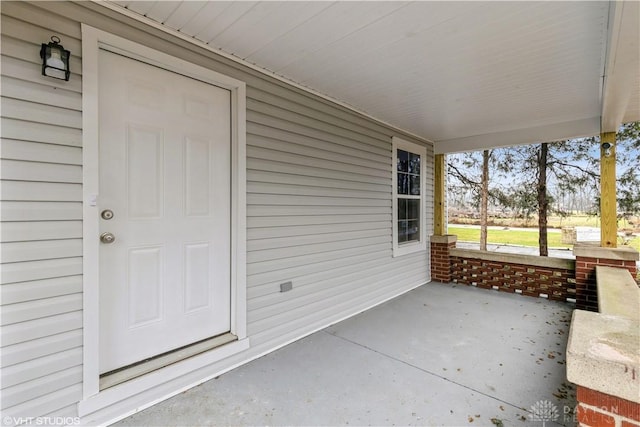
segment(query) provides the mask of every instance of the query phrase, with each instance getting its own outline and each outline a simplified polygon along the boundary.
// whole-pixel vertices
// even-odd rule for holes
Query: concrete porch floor
[[[362,425],[529,426],[574,425],[575,390],[565,379],[565,352],[572,307],[567,304],[457,285],[432,282],[379,306],[325,329],[121,421],[117,426],[326,425]],[[542,413],[540,405],[554,405],[558,412]]]

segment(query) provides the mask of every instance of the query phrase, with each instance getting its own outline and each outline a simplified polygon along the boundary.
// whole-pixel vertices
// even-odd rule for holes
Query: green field
[[[497,244],[508,244],[534,247],[538,247],[538,241],[539,233],[536,231],[520,230],[516,228],[511,228],[507,230],[488,229],[488,243]],[[480,238],[480,228],[475,228],[457,227],[451,224],[448,228],[448,234],[452,234],[457,235],[458,240],[465,241],[479,242]],[[573,246],[561,243],[561,233],[554,232],[548,234],[548,246],[551,248],[570,248]],[[640,251],[640,237],[636,237],[630,242],[630,246]]]
[[[556,228],[571,226],[575,226],[600,227],[600,218],[592,215],[574,215],[567,217],[562,217],[551,214],[548,218],[548,226]],[[489,225],[517,227],[537,227],[537,217],[534,216],[527,220],[522,219],[504,218],[489,217]],[[640,218],[636,216],[629,219],[621,218],[618,221],[618,227],[622,229],[633,228],[633,224],[640,224]],[[470,224],[479,225],[479,219],[452,217],[450,219],[451,223]]]
[[[488,229],[488,243],[499,244],[505,244],[538,247],[539,232],[535,231],[530,231],[514,229],[502,230]],[[457,235],[457,239],[461,241],[472,241],[479,242],[480,238],[480,228],[472,228],[448,226],[448,234],[453,234]],[[572,245],[562,244],[561,239],[561,233],[548,233],[548,247],[570,248]]]

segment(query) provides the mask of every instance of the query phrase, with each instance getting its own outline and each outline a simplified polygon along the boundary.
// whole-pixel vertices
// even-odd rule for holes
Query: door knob
[[[109,244],[114,242],[115,241],[115,237],[112,233],[108,232],[105,232],[100,235],[100,240],[102,243]]]

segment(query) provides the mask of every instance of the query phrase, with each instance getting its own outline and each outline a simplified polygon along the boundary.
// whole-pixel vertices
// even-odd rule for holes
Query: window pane
[[[408,219],[407,214],[407,202],[413,200],[402,199],[404,198],[398,198],[398,219],[400,220],[404,220]]]
[[[397,173],[397,193],[405,195],[409,194],[409,177],[407,174],[398,172],[400,173]]]
[[[411,219],[416,220],[420,218],[420,200],[412,199],[408,199],[406,200],[407,204],[407,214],[406,219]],[[405,218],[399,217],[400,219],[404,219]]]
[[[401,172],[408,172],[409,153],[405,151],[401,150],[397,150],[397,170]]]
[[[419,241],[420,239],[420,233],[419,226],[420,228],[419,220],[410,220],[412,221],[407,221],[407,241]]]
[[[407,242],[408,234],[408,226],[407,221],[399,221],[398,224],[398,243],[402,243]]]
[[[421,230],[425,207],[424,203],[422,185],[422,173],[423,149],[417,146],[413,150],[407,142],[407,150],[398,148],[406,146],[394,143],[395,156],[397,160],[395,174],[396,187],[394,193],[396,214],[393,233],[396,244],[405,247],[398,254],[408,253],[423,248],[422,234]],[[394,254],[398,247],[394,245]]]
[[[410,193],[408,194],[415,195],[420,195],[420,176],[411,175],[409,176],[410,182]]]
[[[420,174],[420,156],[416,154],[410,153],[409,154],[409,172],[412,173],[416,174]]]

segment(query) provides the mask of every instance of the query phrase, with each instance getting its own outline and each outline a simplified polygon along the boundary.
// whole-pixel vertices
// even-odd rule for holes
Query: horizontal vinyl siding
[[[2,253],[0,282],[1,302],[1,391],[0,408],[4,416],[31,417],[65,413],[75,415],[75,405],[82,396],[82,203],[81,92],[80,25],[72,21],[17,2],[2,2],[2,78],[1,204],[0,220]],[[39,45],[49,40],[52,34],[58,35],[65,48],[72,50],[71,67],[73,72],[69,83],[41,77]]]
[[[401,291],[428,281],[428,262],[425,253],[392,258],[392,187],[391,142],[389,134],[374,131],[315,109],[313,102],[297,103],[287,99],[286,93],[267,93],[262,90],[248,90],[247,135],[247,217],[248,331],[255,348],[269,347],[285,337],[301,333],[312,326],[353,313],[358,306],[365,307]],[[284,294],[279,291],[279,284],[292,280],[293,290]],[[433,177],[430,167],[426,172],[430,197]],[[429,213],[428,231],[432,227]]]
[[[2,282],[3,414],[19,416],[77,416],[75,405],[81,397],[82,323],[82,166],[80,21],[214,70],[247,83],[247,293],[249,350],[103,410],[106,419],[121,411],[131,410],[201,378],[228,369],[430,280],[427,252],[392,258],[392,179],[391,136],[412,139],[370,119],[179,40],[165,41],[166,36],[91,3],[2,3],[3,114],[2,230],[3,259]],[[72,50],[72,75],[69,83],[41,78],[38,47],[53,34],[59,35],[65,48]],[[432,169],[427,172],[427,232],[432,231]],[[279,284],[292,280],[293,290],[281,294]],[[433,157],[432,148],[427,148],[430,165]]]

